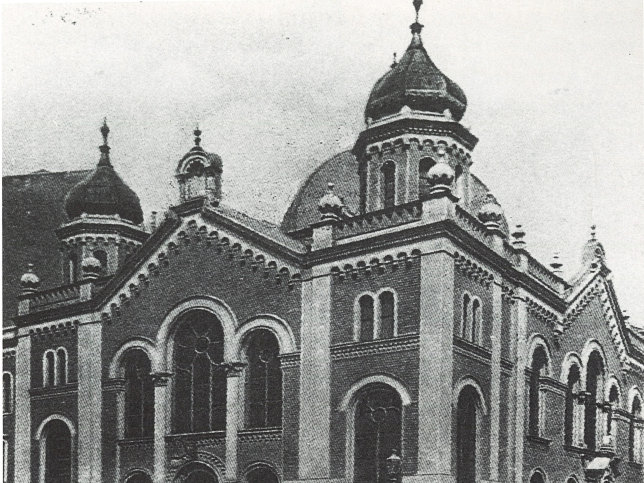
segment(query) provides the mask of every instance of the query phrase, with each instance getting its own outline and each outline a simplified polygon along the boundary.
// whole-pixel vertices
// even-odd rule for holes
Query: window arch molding
[[[410,393],[406,386],[400,381],[388,375],[382,374],[378,374],[365,377],[355,382],[344,395],[338,407],[338,411],[344,413],[346,426],[345,437],[345,473],[347,481],[353,481],[354,475],[355,457],[354,453],[356,432],[355,427],[356,410],[361,396],[372,387],[386,387],[396,393],[400,399],[402,412],[401,415],[401,441],[404,447],[405,433],[405,408],[410,405],[412,401]],[[398,448],[399,454],[403,454],[404,448]]]
[[[530,477],[529,482],[532,483],[534,478],[537,476],[541,477],[541,478],[545,483],[549,483],[549,481],[547,476],[545,472],[540,468],[534,468],[530,473]],[[533,481],[537,481],[539,480],[535,480]]]
[[[623,397],[623,393],[620,382],[614,374],[612,374],[608,377],[607,377],[604,389],[604,401],[609,401],[611,390],[615,386],[617,390],[618,399],[619,403],[618,408],[623,407],[624,401]]]
[[[629,390],[628,394],[627,405],[627,410],[630,412],[636,397],[639,397],[640,401],[644,403],[644,399],[642,396],[642,392],[639,388],[638,386],[632,386]]]
[[[480,385],[476,379],[470,376],[464,376],[458,381],[453,390],[452,401],[453,407],[457,408],[458,400],[462,391],[467,387],[472,387],[478,395],[478,405],[482,416],[487,416],[488,410],[486,399]]]
[[[167,313],[158,331],[155,343],[158,349],[156,352],[157,360],[153,360],[152,368],[166,373],[172,365],[172,349],[173,335],[182,319],[182,316],[191,311],[202,310],[212,313],[218,319],[222,326],[224,343],[224,360],[232,360],[237,351],[232,342],[235,338],[235,333],[238,326],[237,318],[231,308],[222,301],[213,297],[195,297],[179,303]]]
[[[72,476],[71,481],[75,481],[76,440],[77,438],[75,427],[71,420],[65,416],[60,414],[52,414],[43,419],[37,429],[34,438],[39,444],[39,477],[38,481],[41,483],[45,482],[46,441],[46,436],[45,429],[50,422],[55,421],[60,421],[66,425],[70,433],[71,453],[71,468]]]
[[[244,345],[248,338],[254,331],[264,329],[272,333],[277,339],[280,350],[280,354],[292,353],[297,351],[297,346],[294,335],[291,328],[288,323],[276,316],[264,314],[253,317],[242,324],[236,332],[234,340],[235,355],[238,361],[242,357],[244,349]]]
[[[250,463],[243,471],[243,479],[242,481],[246,482],[250,474],[255,471],[260,470],[267,470],[273,473],[277,479],[278,482],[282,480],[281,476],[276,467],[271,463],[267,461],[261,460]]]
[[[601,344],[595,339],[591,339],[586,342],[581,356],[584,370],[582,373],[582,384],[585,389],[587,383],[586,378],[587,374],[587,370],[589,360],[593,352],[597,352],[600,357],[605,371],[607,368],[607,361],[604,350]]]
[[[547,362],[545,366],[546,372],[546,377],[552,377],[552,358],[550,348],[548,343],[544,337],[540,334],[533,334],[530,339],[528,346],[529,348],[528,352],[528,356],[526,360],[528,367],[531,367],[534,354],[537,348],[542,348],[545,353]]]
[[[567,483],[579,483],[580,480],[579,479],[576,474],[571,474],[573,475],[568,476],[565,481]]]
[[[568,352],[564,357],[561,370],[560,377],[560,382],[566,385],[568,376],[573,365],[579,366],[580,374],[584,371],[584,366],[581,357],[575,352]]]
[[[133,350],[141,350],[147,354],[152,366],[152,372],[155,372],[154,361],[158,359],[156,346],[153,342],[146,338],[141,337],[137,337],[127,341],[121,345],[112,358],[110,364],[108,373],[110,378],[118,378],[123,377],[124,373],[123,363],[128,353]]]
[[[131,481],[135,481],[134,478],[139,477],[146,477],[150,480],[148,481],[153,481],[151,476],[148,472],[147,470],[140,468],[136,468],[129,471],[128,472],[125,476],[123,480],[126,483],[130,483]]]

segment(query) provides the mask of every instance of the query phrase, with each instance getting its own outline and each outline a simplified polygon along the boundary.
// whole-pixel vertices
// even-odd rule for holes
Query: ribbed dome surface
[[[418,30],[413,33],[412,42],[399,62],[393,64],[391,70],[378,80],[372,90],[365,111],[365,119],[370,118],[374,121],[386,116],[398,113],[402,107],[407,106],[413,110],[437,113],[442,113],[448,108],[451,112],[453,119],[460,121],[464,115],[467,105],[467,99],[462,89],[439,70],[430,58],[422,43],[420,36],[420,24],[413,24],[411,30]]]
[[[83,212],[89,215],[118,215],[123,219],[139,224],[143,222],[143,215],[139,199],[135,192],[126,185],[111,165],[103,165],[99,164],[96,169],[85,179],[72,188],[65,200],[65,211],[70,219],[78,218]]]

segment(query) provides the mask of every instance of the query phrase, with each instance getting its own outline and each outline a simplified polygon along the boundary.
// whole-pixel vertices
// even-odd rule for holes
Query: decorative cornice
[[[494,275],[488,271],[479,264],[466,256],[456,251],[453,256],[455,260],[455,265],[459,272],[460,272],[469,279],[478,283],[487,288],[489,288],[494,281]]]
[[[549,325],[553,330],[558,329],[561,325],[561,316],[551,309],[547,307],[540,301],[528,295],[525,300],[527,311],[535,317]]]
[[[298,367],[300,364],[300,352],[294,353],[283,354],[279,356],[280,364],[280,368],[287,368]]]
[[[36,337],[44,337],[46,336],[53,337],[57,336],[62,337],[67,337],[76,333],[79,323],[78,319],[73,321],[66,321],[64,322],[56,321],[46,325],[39,326],[29,330],[29,335]]]
[[[409,268],[418,260],[420,259],[421,251],[417,249],[413,249],[410,255],[403,251],[399,252],[395,257],[392,255],[387,255],[382,258],[374,257],[370,259],[368,263],[364,260],[358,261],[355,266],[352,264],[344,264],[341,269],[337,264],[331,267],[331,274],[340,281],[347,279],[356,280],[360,278],[365,278],[374,275],[384,274],[387,269],[393,271],[401,267]]]
[[[276,441],[282,441],[282,428],[276,428],[254,429],[247,429],[238,431],[239,441],[242,442],[253,442]]]
[[[387,339],[378,339],[373,341],[363,342],[355,342],[338,344],[331,347],[331,356],[332,360],[339,360],[356,358],[379,354],[419,350],[419,334],[412,334],[410,335],[405,335]]]

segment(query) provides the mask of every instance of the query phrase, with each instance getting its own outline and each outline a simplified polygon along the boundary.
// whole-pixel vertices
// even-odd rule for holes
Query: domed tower
[[[460,123],[467,106],[467,99],[461,88],[438,69],[429,56],[422,42],[421,33],[423,26],[417,21],[422,0],[413,0],[417,18],[411,26],[412,38],[406,51],[399,61],[395,59],[389,70],[375,83],[368,100],[365,111],[366,128],[360,135],[352,151],[358,160],[360,183],[360,212],[371,212],[431,196],[433,168],[438,163],[447,162],[454,172],[453,192],[464,205],[468,203],[468,182],[472,151],[478,140]]]
[[[202,132],[198,127],[194,130],[195,140],[195,144],[185,156],[179,162],[175,175],[179,183],[181,203],[200,197],[205,197],[212,203],[217,204],[221,200],[222,192],[222,180],[223,164],[221,158],[216,154],[206,152],[201,146],[201,136]]]
[[[123,264],[127,256],[139,247],[149,234],[142,227],[143,215],[139,199],[135,192],[127,186],[114,169],[110,161],[108,140],[109,128],[105,120],[100,130],[103,137],[103,144],[99,147],[101,155],[96,169],[85,179],[72,188],[65,199],[64,207],[69,220],[56,231],[61,243],[63,279],[66,283],[74,283],[82,277],[82,261],[87,258],[94,258],[101,263],[99,276],[108,276],[114,274]]]

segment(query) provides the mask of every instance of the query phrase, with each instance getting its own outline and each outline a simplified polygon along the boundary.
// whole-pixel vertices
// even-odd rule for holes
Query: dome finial
[[[596,240],[596,225],[593,224],[591,227],[591,240]]]
[[[101,156],[99,161],[98,166],[111,166],[109,155],[110,148],[108,145],[108,137],[110,130],[108,126],[106,121],[106,117],[104,117],[104,122],[100,129],[103,139],[103,145],[99,147],[100,153],[101,151]]]
[[[423,0],[413,0],[413,5],[415,9],[416,13],[416,15],[415,22],[418,23],[419,19],[419,11],[423,3]]]
[[[423,26],[423,25],[419,23],[419,11],[423,3],[423,0],[413,0],[413,4],[416,12],[415,21],[410,27],[415,39],[416,39],[417,34],[418,36],[422,30]]]
[[[201,138],[202,131],[199,128],[198,122],[195,129],[193,132],[193,133],[195,136],[195,144],[196,146],[200,146]]]

